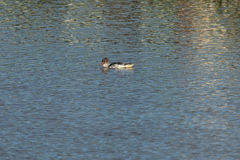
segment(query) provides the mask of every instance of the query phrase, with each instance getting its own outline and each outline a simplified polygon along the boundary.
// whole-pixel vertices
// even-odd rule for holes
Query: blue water
[[[63,1],[11,1],[0,2],[0,28],[1,32],[0,73],[0,159],[140,159],[238,159],[240,155],[240,123],[239,119],[240,111],[240,69],[240,57],[239,50],[240,42],[239,15],[237,11],[239,4],[235,1],[228,2],[222,1],[216,2],[198,1],[194,2],[170,1]],[[113,70],[108,70],[100,68],[101,60],[107,56],[112,62],[121,61],[135,64],[133,69]]]

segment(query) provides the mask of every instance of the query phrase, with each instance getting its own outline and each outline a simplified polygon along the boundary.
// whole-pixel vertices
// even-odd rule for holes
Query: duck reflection
[[[102,72],[109,72],[110,70],[123,71],[133,71],[133,68],[110,68],[112,69],[108,68],[101,68]]]

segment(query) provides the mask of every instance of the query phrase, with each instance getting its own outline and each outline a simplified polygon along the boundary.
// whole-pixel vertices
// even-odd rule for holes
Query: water
[[[0,104],[1,108],[0,121],[0,155],[1,159],[157,159],[239,159],[240,153],[239,121],[240,109],[240,98],[239,94],[240,86],[239,54],[240,38],[238,1],[204,1],[188,2],[172,0],[168,1],[64,1],[4,1],[0,3],[1,13],[1,22],[0,83]],[[100,68],[101,60],[107,56],[112,62],[119,61],[134,63],[134,68],[129,70],[104,70]]]

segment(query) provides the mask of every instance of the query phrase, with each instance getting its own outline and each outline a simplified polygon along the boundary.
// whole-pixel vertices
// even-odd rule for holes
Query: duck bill
[[[102,62],[100,66],[104,64],[104,62]]]

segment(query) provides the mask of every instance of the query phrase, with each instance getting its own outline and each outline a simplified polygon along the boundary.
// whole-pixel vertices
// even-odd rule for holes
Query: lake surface
[[[2,0],[0,4],[0,39],[1,43],[0,60],[0,128],[0,160],[27,159],[99,159],[103,160],[144,159],[239,159],[240,155],[240,27],[240,2],[236,0],[230,1],[224,0],[214,1],[210,0],[184,1],[179,0],[157,1],[151,0],[147,1],[101,0],[82,1],[72,0],[62,1],[58,0],[50,1],[24,1]],[[100,68],[101,60],[107,56],[112,62],[119,61],[134,63],[133,69],[113,70],[108,70]]]

